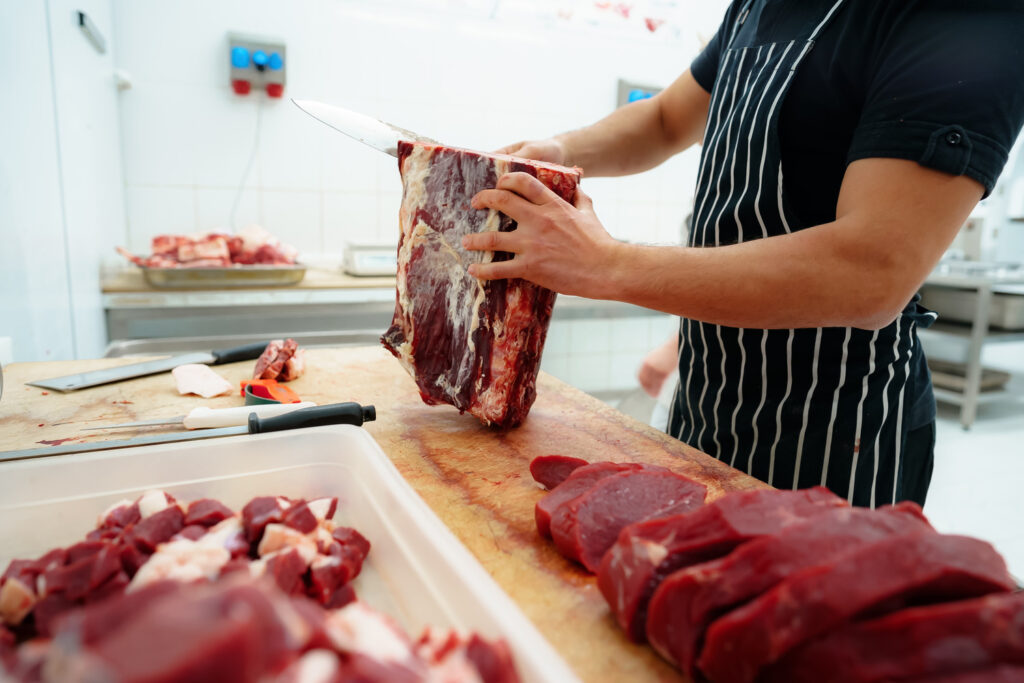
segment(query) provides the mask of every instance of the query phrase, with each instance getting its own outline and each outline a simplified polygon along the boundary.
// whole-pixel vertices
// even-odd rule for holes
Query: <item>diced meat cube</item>
[[[66,549],[66,557],[65,562],[69,564],[73,563],[96,554],[109,545],[109,543],[101,541],[86,541],[72,545]]]
[[[308,506],[310,510],[314,515],[318,521],[325,521],[333,519],[337,508],[338,500],[335,496],[328,498],[319,498],[308,502]]]
[[[121,500],[111,506],[100,515],[97,526],[101,528],[124,528],[131,524],[137,523],[141,518],[139,503],[127,500]]]
[[[318,525],[318,520],[309,507],[304,501],[299,501],[291,506],[285,511],[283,521],[285,525],[302,533],[306,534],[310,533],[316,529]]]
[[[295,549],[305,558],[307,565],[317,556],[318,552],[316,542],[313,538],[282,524],[275,523],[267,525],[257,549],[257,554],[260,558],[285,549]]]
[[[142,552],[150,553],[154,551],[159,544],[167,541],[184,527],[184,516],[178,505],[173,505],[153,514],[146,516],[126,533],[126,541],[134,545]]]
[[[622,463],[600,462],[580,467],[572,472],[565,480],[537,502],[535,509],[535,519],[539,533],[543,537],[551,537],[550,527],[551,518],[557,508],[585,492],[602,479],[624,471],[642,469],[642,465],[631,463]]]
[[[137,501],[140,516],[143,520],[163,510],[169,506],[176,503],[175,499],[164,491],[158,490],[148,490]]]
[[[280,589],[290,595],[303,595],[306,589],[304,579],[309,563],[295,548],[280,551],[267,558],[265,573],[272,578]]]
[[[262,537],[265,528],[268,524],[281,522],[283,518],[283,508],[278,498],[270,496],[256,497],[248,503],[242,510],[243,526],[246,538],[252,545],[258,543]]]
[[[121,570],[121,548],[111,543],[105,543],[97,552],[82,557],[76,561],[72,561],[70,557],[67,565],[49,570],[43,574],[47,596],[57,593],[64,593],[69,600],[81,600],[91,591]]]
[[[562,483],[574,471],[580,467],[587,465],[588,461],[578,458],[560,455],[545,455],[534,458],[530,464],[530,471],[535,481],[550,490]]]
[[[1005,563],[991,545],[975,539],[927,532],[894,536],[822,565],[798,572],[746,605],[717,620],[709,627],[699,663],[701,670],[716,683],[750,683],[764,669],[803,643],[841,627],[860,615],[883,615],[909,604],[924,604],[983,596],[990,593],[1012,590],[1016,585],[1007,572]]]
[[[371,545],[369,541],[353,528],[347,527],[338,527],[332,533],[332,537],[345,548],[355,548],[363,558],[370,552]]]
[[[738,546],[755,538],[776,533],[786,526],[834,508],[846,506],[846,502],[822,487],[798,491],[756,490],[728,494],[687,514],[652,519],[625,527],[614,544],[605,555],[598,573],[598,585],[620,626],[634,642],[644,642],[648,603],[652,594],[665,576],[679,569],[725,556]],[[574,473],[565,484],[585,468]]]
[[[621,472],[601,480],[588,490],[557,508],[551,520],[552,537],[562,555],[578,562],[591,572],[598,571],[603,554],[612,546],[622,528],[632,523],[667,514],[682,513],[703,505],[706,494],[706,487],[692,480],[672,472],[647,469]]]
[[[388,617],[369,608],[359,601],[355,601],[342,608],[330,612],[326,619],[325,626],[333,648],[346,655],[346,676],[367,675],[378,676],[371,678],[354,678],[354,680],[406,680],[413,676],[412,680],[425,680],[427,671],[424,662],[414,653],[413,644],[400,627]]]
[[[200,499],[190,503],[187,510],[184,521],[185,525],[201,525],[207,527],[212,526],[234,515],[232,510],[219,501],[212,499]]]
[[[129,577],[133,577],[149,558],[149,553],[141,551],[133,544],[127,544],[122,548],[121,557],[121,563],[123,569]]]
[[[117,572],[103,583],[93,589],[85,597],[85,604],[93,604],[105,600],[110,597],[123,594],[130,583],[130,578],[122,569]]]

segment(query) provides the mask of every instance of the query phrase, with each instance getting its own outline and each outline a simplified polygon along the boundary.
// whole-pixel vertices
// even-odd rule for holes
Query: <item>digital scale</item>
[[[370,277],[395,276],[397,272],[397,249],[395,245],[363,245],[345,244],[342,262],[343,271],[347,274],[359,277]]]

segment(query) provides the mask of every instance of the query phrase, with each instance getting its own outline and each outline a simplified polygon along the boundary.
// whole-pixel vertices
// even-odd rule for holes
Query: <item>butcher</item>
[[[499,151],[582,168],[586,176],[618,176],[645,171],[697,143],[702,145],[691,225],[685,246],[648,246],[617,241],[608,234],[584,191],[567,203],[524,172],[508,174],[473,199],[473,208],[499,210],[519,222],[516,231],[479,233],[464,238],[467,249],[512,252],[514,259],[469,266],[477,279],[523,278],[565,294],[626,302],[680,316],[680,329],[669,354],[679,379],[666,431],[673,436],[778,488],[825,486],[857,505],[872,506],[909,499],[924,504],[933,466],[936,403],[918,333],[935,319],[915,294],[980,199],[991,192],[1024,121],[1024,6],[1018,1],[734,0],[712,40],[678,79],[655,97],[626,106],[590,126],[548,139],[513,144]]]

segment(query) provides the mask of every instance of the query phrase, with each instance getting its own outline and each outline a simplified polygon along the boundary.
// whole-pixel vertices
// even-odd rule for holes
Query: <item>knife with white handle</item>
[[[187,415],[88,428],[86,430],[103,430],[168,425],[180,425],[189,430],[240,426],[248,424],[249,415],[255,413],[261,418],[275,417],[298,409],[316,406],[316,402],[302,402],[287,404],[268,404],[216,409],[208,407],[198,407],[190,411]]]

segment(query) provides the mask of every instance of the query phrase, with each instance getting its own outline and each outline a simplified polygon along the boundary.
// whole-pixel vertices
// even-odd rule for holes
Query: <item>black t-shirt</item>
[[[833,222],[841,184],[847,165],[860,158],[903,158],[943,172],[974,178],[990,194],[1024,121],[1024,0],[846,0],[799,67],[782,104],[779,126],[783,176],[790,206],[803,227]],[[763,7],[757,25],[738,31],[733,48],[792,39],[795,26],[812,25],[824,17],[835,0],[762,0]],[[706,90],[711,93],[727,39],[746,0],[734,0],[714,38],[690,66],[693,77]],[[928,390],[910,412],[911,428],[934,420],[934,400]],[[926,364],[919,362],[910,382],[930,387]],[[917,308],[917,296],[908,308]]]

